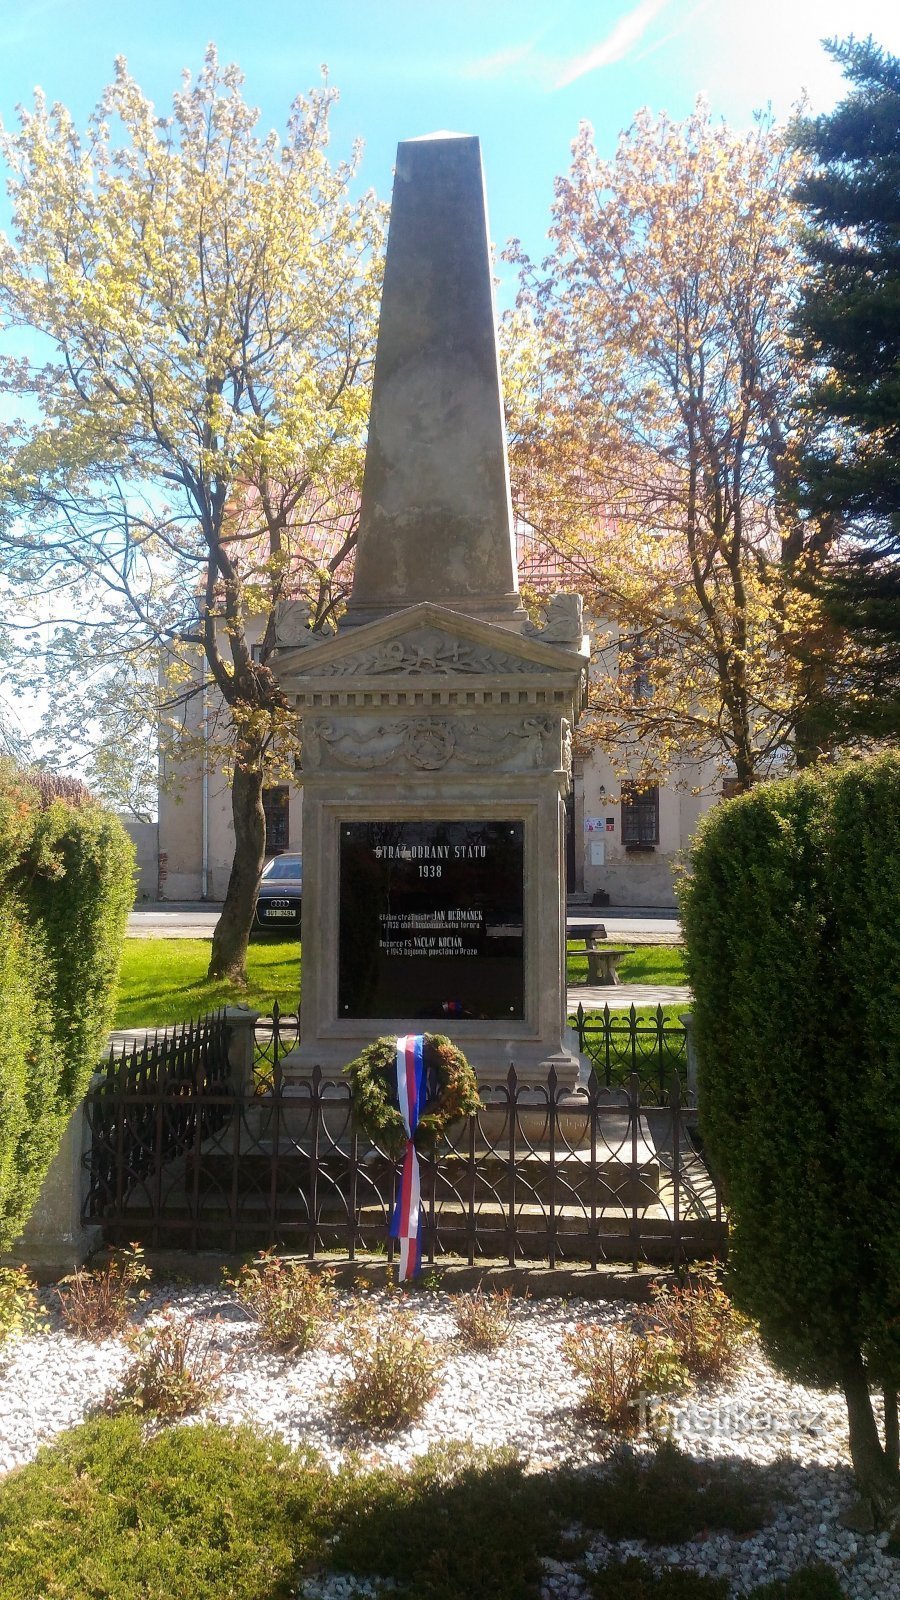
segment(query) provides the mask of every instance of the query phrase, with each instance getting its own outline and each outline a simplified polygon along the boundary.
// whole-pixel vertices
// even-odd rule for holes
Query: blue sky
[[[5,0],[0,5],[0,117],[9,124],[17,102],[29,102],[35,84],[69,106],[81,124],[96,101],[118,54],[126,55],[132,73],[163,112],[185,66],[196,70],[210,39],[246,73],[246,97],[260,106],[265,126],[282,126],[292,95],[316,82],[323,62],[342,97],[333,123],[335,148],[343,154],[356,136],[365,140],[363,181],[388,198],[396,141],[441,128],[480,134],[487,173],[492,232],[499,246],[516,233],[533,254],[541,254],[555,175],[568,166],[570,146],[581,119],[592,121],[601,150],[611,153],[618,135],[642,104],[683,117],[702,90],[715,111],[740,127],[767,101],[782,116],[805,88],[817,109],[830,105],[840,92],[841,79],[819,45],[829,34],[872,33],[880,43],[900,54],[900,6],[889,0],[751,0],[439,0],[261,0],[237,5],[218,0]]]

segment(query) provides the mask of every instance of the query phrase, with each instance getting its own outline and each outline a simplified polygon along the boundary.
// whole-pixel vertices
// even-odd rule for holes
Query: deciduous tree
[[[142,697],[152,707],[158,662],[200,651],[208,683],[226,708],[233,765],[234,861],[209,973],[241,980],[264,847],[263,778],[280,738],[293,735],[287,705],[268,664],[275,609],[305,563],[312,575],[311,620],[322,620],[328,609],[329,561],[291,528],[308,525],[310,503],[330,505],[359,476],[380,269],[381,209],[371,195],[351,198],[359,155],[332,166],[326,152],[333,91],[326,86],[294,101],[284,135],[257,135],[258,113],[244,102],[237,68],[221,68],[211,48],[201,73],[174,95],[172,115],[160,118],[121,62],[83,137],[63,106],[47,107],[41,95],[2,144],[9,168],[14,236],[0,248],[0,310],[7,328],[29,330],[32,355],[5,359],[3,386],[26,401],[20,422],[6,425],[2,481],[4,566],[24,593],[52,595],[50,660],[100,684],[81,700],[81,721]],[[197,690],[185,663],[168,700]],[[254,652],[247,623],[255,614],[263,645]]]
[[[661,774],[677,756],[714,761],[747,788],[787,758],[810,758],[805,721],[821,695],[822,643],[827,634],[829,671],[843,668],[841,640],[796,578],[820,560],[832,537],[828,520],[801,520],[787,494],[787,467],[796,442],[798,364],[789,334],[799,272],[798,217],[790,199],[803,163],[778,129],[761,119],[748,135],[731,132],[700,105],[681,125],[643,113],[622,137],[613,161],[601,161],[587,123],[574,143],[572,172],[556,182],[551,254],[538,272],[524,258],[520,313],[536,351],[531,401],[515,419],[514,479],[527,516],[585,589],[595,615],[611,619],[604,666],[592,686],[588,728],[634,772]]]

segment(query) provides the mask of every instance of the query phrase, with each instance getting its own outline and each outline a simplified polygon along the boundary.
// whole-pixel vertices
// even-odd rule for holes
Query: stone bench
[[[570,936],[572,940],[583,939],[587,958],[588,970],[587,984],[597,986],[614,986],[620,983],[617,971],[618,965],[628,952],[619,948],[604,947],[607,936],[606,925],[598,923],[573,930]]]

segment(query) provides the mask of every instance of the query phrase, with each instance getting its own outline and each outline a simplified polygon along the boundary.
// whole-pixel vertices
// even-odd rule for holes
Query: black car
[[[255,913],[254,925],[257,929],[293,931],[301,929],[302,859],[299,853],[286,852],[269,860],[263,868]]]

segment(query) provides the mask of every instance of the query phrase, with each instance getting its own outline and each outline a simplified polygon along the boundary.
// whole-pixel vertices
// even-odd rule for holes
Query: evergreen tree
[[[806,403],[820,425],[798,461],[797,492],[804,509],[820,518],[832,518],[837,534],[827,572],[826,602],[833,618],[865,648],[864,678],[837,685],[837,722],[864,734],[886,735],[900,731],[900,61],[868,39],[860,42],[829,40],[827,50],[842,65],[851,90],[830,114],[798,121],[795,140],[815,163],[796,194],[807,215],[805,250],[809,270],[796,325],[812,370]]]

